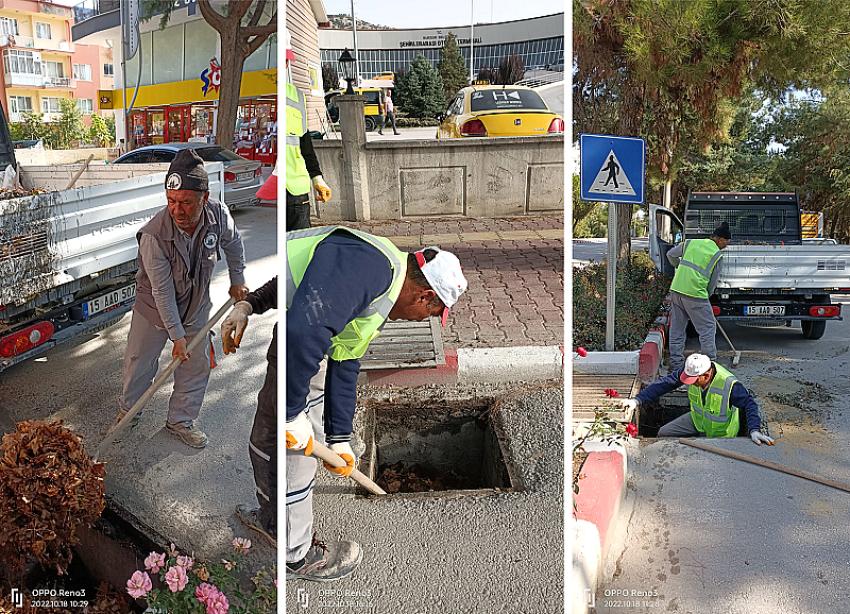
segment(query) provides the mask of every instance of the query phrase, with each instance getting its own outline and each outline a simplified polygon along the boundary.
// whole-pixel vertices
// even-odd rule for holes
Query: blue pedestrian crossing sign
[[[645,141],[639,138],[604,135],[582,134],[580,138],[580,180],[582,200],[642,204],[644,200],[645,158]]]

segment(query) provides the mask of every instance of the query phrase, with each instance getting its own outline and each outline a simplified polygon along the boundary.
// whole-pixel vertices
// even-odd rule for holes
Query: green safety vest
[[[337,335],[333,337],[329,356],[336,361],[361,359],[367,351],[369,343],[377,337],[400,293],[405,280],[407,265],[407,254],[399,250],[387,239],[342,226],[325,226],[288,232],[286,242],[287,261],[286,282],[286,306],[288,310],[310,262],[319,243],[336,231],[345,231],[375,247],[387,258],[392,269],[392,281],[386,292],[372,301],[367,308],[353,320]]]
[[[685,241],[683,255],[675,273],[671,286],[671,290],[690,297],[708,299],[708,287],[712,273],[722,254],[716,243],[710,239],[693,239]]]
[[[731,391],[733,386],[738,380],[732,373],[717,363],[713,363],[716,373],[707,390],[704,403],[702,396],[702,389],[697,385],[690,385],[688,389],[691,416],[696,429],[710,438],[715,437],[731,438],[737,436],[739,429],[739,409],[731,405]]]
[[[311,185],[311,181],[300,148],[300,137],[307,132],[307,120],[305,98],[302,92],[297,89],[292,83],[286,83],[286,191],[290,194],[297,196],[309,193]]]

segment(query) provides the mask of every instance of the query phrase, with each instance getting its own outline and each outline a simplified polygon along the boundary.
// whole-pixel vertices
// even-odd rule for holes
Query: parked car
[[[538,93],[529,87],[511,86],[474,85],[460,90],[443,115],[439,118],[441,122],[437,132],[437,138],[532,136],[552,134],[564,134],[564,122],[561,116],[551,111]]]
[[[171,163],[178,151],[189,148],[194,149],[202,159],[208,162],[222,162],[225,170],[224,175],[225,184],[224,193],[225,204],[232,210],[238,208],[257,204],[256,192],[262,184],[262,163],[248,160],[218,145],[199,143],[168,143],[166,144],[145,146],[124,154],[110,164],[118,164]]]

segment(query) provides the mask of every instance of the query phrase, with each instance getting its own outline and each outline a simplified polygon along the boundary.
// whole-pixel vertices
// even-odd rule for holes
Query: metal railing
[[[87,19],[115,11],[119,10],[119,0],[85,0],[73,7],[74,17],[75,23],[79,23]]]

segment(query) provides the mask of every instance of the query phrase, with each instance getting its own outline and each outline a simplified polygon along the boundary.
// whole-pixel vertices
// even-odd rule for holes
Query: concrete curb
[[[574,372],[581,374],[617,375],[637,373],[639,362],[639,351],[617,351],[613,352],[595,351],[588,352],[586,357],[574,361],[573,366]]]
[[[489,382],[514,382],[556,379],[563,378],[564,358],[564,346],[517,346],[494,348],[445,348],[446,364],[435,367],[367,371],[367,382],[371,385],[389,385],[409,387],[436,384],[448,385],[458,383]]]
[[[585,442],[583,449],[588,452],[579,482],[579,493],[574,496],[575,511],[574,515],[576,522],[573,562],[574,580],[573,614],[587,612],[601,579],[606,575],[605,564],[613,544],[612,533],[616,533],[616,525],[624,495],[628,471],[626,447],[617,443]]]
[[[669,317],[666,312],[657,318],[647,335],[644,343],[639,352],[638,374],[642,382],[647,383],[655,380],[659,374],[668,335],[668,326]]]

